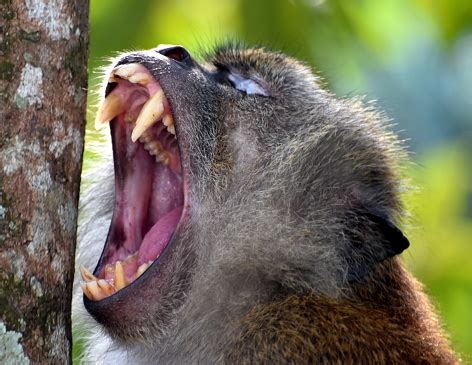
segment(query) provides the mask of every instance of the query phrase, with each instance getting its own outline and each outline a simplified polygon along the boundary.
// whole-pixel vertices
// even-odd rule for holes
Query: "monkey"
[[[87,360],[105,363],[162,364],[455,364],[460,362],[419,282],[404,268],[398,256],[411,244],[398,227],[406,215],[400,193],[409,187],[402,168],[408,160],[405,147],[389,125],[384,114],[360,98],[340,98],[329,92],[321,78],[302,62],[278,52],[231,43],[218,46],[199,62],[182,46],[162,45],[150,50],[126,53],[114,60],[106,74],[102,102],[97,112],[96,127],[110,129],[111,144],[85,177],[81,195],[77,263],[81,268],[83,294],[77,297],[91,317]]]

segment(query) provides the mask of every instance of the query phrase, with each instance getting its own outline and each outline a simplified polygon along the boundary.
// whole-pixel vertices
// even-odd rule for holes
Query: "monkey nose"
[[[184,47],[177,45],[171,45],[161,44],[154,50],[166,57],[176,61],[182,64],[189,65],[193,62],[188,51]]]

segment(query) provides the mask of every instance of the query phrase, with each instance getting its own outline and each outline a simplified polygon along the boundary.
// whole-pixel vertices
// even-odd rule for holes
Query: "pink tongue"
[[[150,261],[154,261],[163,251],[171,237],[181,216],[183,206],[178,206],[158,220],[158,221],[148,232],[145,236],[139,249],[138,256],[139,257],[138,264],[146,263]]]

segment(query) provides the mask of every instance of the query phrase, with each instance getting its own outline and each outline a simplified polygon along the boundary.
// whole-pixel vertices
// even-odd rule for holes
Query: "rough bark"
[[[88,0],[0,0],[0,241],[0,364],[21,364],[25,363],[58,364],[71,363],[71,307],[77,210],[85,122],[87,73],[86,68],[88,41]]]

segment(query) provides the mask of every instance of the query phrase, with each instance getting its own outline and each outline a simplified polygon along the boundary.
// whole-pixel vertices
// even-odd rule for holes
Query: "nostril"
[[[186,62],[191,59],[190,58],[190,54],[186,51],[186,49],[180,46],[167,46],[169,47],[162,48],[158,47],[157,52],[167,57],[179,62]]]

